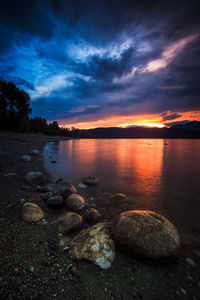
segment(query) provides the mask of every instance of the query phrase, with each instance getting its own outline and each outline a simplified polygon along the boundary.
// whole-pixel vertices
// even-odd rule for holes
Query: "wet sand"
[[[200,299],[200,249],[194,248],[190,245],[182,245],[179,259],[174,264],[157,265],[149,264],[128,255],[117,250],[116,259],[109,270],[103,270],[87,261],[71,261],[67,251],[62,252],[58,251],[57,245],[59,241],[59,237],[55,219],[63,210],[53,210],[47,207],[45,202],[40,197],[41,193],[32,193],[23,189],[24,181],[24,175],[29,171],[41,171],[46,174],[48,182],[52,181],[50,175],[44,170],[42,156],[33,156],[32,162],[22,162],[19,158],[35,148],[42,152],[45,143],[59,140],[61,138],[0,132],[0,261],[0,298],[5,299],[91,299],[166,299]],[[36,203],[44,210],[46,222],[28,223],[21,219],[21,210],[24,200]],[[88,207],[94,205],[103,214],[105,219],[109,219],[109,214],[101,208],[102,196],[106,202],[106,195],[96,195],[95,200],[87,199]],[[77,267],[78,273],[73,275],[70,271],[72,265]],[[195,264],[194,266],[186,261],[189,256]],[[10,173],[15,173],[16,175],[4,176]],[[118,212],[116,207],[112,212]]]

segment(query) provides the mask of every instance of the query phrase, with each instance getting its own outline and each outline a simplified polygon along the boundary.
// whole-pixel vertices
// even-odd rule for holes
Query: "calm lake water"
[[[174,139],[170,140],[156,139],[81,139],[77,140],[62,141],[56,144],[47,144],[44,150],[45,164],[46,169],[51,173],[54,179],[63,178],[71,182],[76,186],[85,177],[89,175],[94,175],[99,178],[100,184],[96,187],[88,188],[84,190],[79,189],[79,192],[87,196],[93,196],[98,193],[108,192],[115,193],[125,193],[129,202],[129,209],[150,209],[162,214],[169,218],[178,228],[185,243],[194,243],[200,245],[200,140],[196,139],[178,140]],[[52,160],[56,160],[56,163],[51,163]]]

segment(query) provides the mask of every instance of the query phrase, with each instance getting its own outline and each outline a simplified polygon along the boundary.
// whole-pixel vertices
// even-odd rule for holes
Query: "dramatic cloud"
[[[9,0],[2,0],[0,14],[0,53],[1,57],[0,64],[1,79],[12,81],[31,95],[32,116],[40,116],[50,120],[56,120],[63,125],[75,124],[80,127],[109,126],[146,123],[169,124],[171,120],[177,119],[181,122],[185,120],[200,119],[200,62],[199,58],[200,48],[200,24],[198,11],[199,5],[198,1],[193,0],[189,1],[149,1],[109,0],[96,1],[88,0],[83,1],[47,0],[42,1],[36,0],[25,1]]]

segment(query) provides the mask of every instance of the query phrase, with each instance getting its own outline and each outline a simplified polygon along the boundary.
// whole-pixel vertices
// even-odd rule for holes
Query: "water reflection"
[[[45,166],[52,175],[54,179],[63,178],[74,183],[75,185],[88,175],[96,175],[100,180],[100,184],[94,188],[90,188],[80,193],[88,193],[88,195],[94,195],[100,192],[105,192],[124,193],[128,195],[129,209],[150,209],[161,213],[170,218],[178,228],[186,240],[191,239],[196,239],[197,235],[192,235],[194,224],[199,224],[200,207],[199,202],[200,186],[199,188],[200,168],[200,140],[172,140],[152,139],[127,139],[105,140],[86,139],[84,140],[73,140],[60,142],[60,144],[50,144],[46,146],[44,151],[45,161]],[[52,164],[50,160],[56,160],[57,164]]]

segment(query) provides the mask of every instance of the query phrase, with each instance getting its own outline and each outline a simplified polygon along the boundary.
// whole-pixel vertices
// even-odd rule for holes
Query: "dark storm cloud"
[[[121,1],[109,0],[96,1],[34,0],[27,1],[3,0],[1,4],[0,17],[0,36],[1,40],[0,49],[0,72],[3,79],[12,81],[29,92],[32,98],[33,115],[39,115],[48,119],[61,119],[92,120],[111,115],[123,115],[145,113],[157,113],[162,114],[164,120],[171,120],[179,117],[178,112],[190,110],[200,110],[200,90],[199,86],[200,62],[199,58],[200,46],[200,39],[198,35],[200,27],[199,16],[199,1],[131,1],[125,0]],[[171,110],[171,115],[164,113]]]
[[[182,115],[175,113],[167,116],[165,116],[163,117],[163,121],[173,120],[181,117]]]

